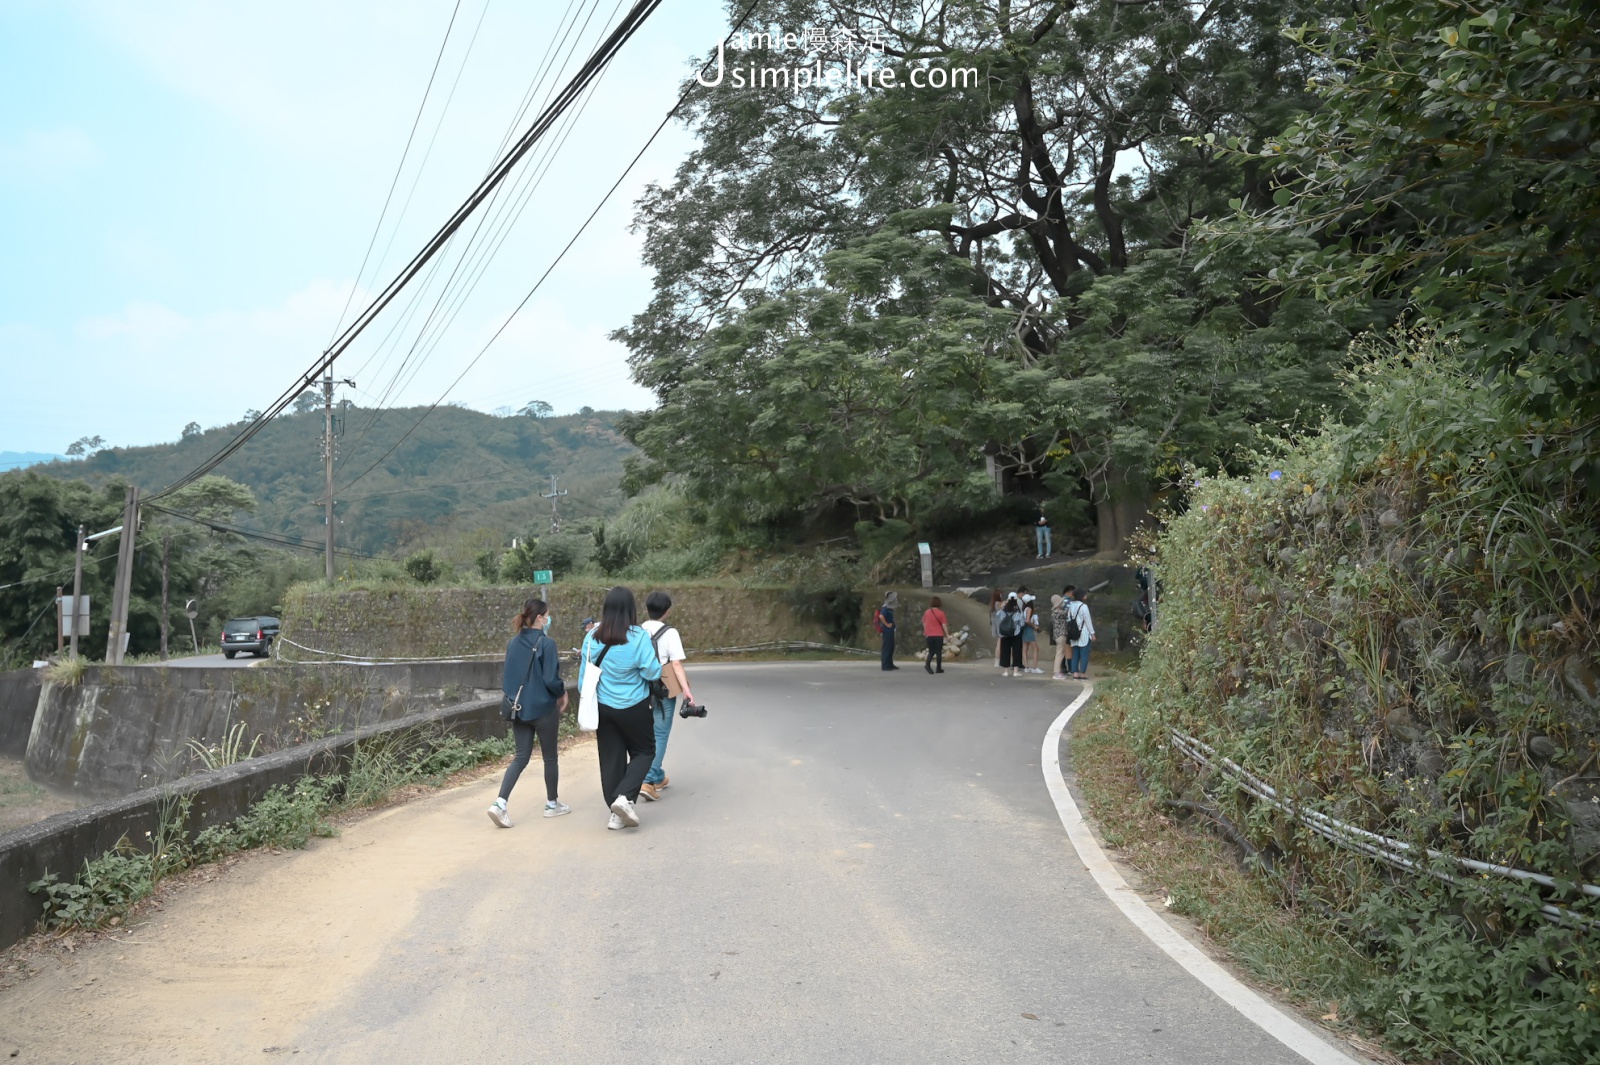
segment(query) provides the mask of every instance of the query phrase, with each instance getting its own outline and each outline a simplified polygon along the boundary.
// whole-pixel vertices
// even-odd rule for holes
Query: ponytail
[[[548,606],[543,600],[536,598],[528,598],[522,609],[513,619],[513,633],[519,633],[526,629],[534,627],[534,622],[542,615],[548,613]]]

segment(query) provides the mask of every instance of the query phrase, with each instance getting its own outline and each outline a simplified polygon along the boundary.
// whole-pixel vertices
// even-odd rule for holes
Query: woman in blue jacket
[[[557,741],[560,717],[567,707],[566,687],[559,675],[559,650],[547,631],[551,620],[545,601],[531,597],[513,620],[514,635],[507,647],[502,685],[504,695],[520,708],[511,721],[517,752],[505,774],[497,800],[488,811],[489,818],[501,828],[513,827],[507,808],[508,798],[531,757],[534,738],[539,738],[547,795],[544,817],[556,817],[570,812],[570,808],[558,800],[558,768]]]
[[[606,593],[600,625],[585,637],[580,656],[579,689],[589,669],[598,669],[598,726],[596,735],[603,796],[611,812],[608,829],[617,830],[640,825],[635,805],[655,754],[655,733],[648,682],[661,679],[660,660],[648,634],[638,625],[636,602],[632,591],[619,585]]]

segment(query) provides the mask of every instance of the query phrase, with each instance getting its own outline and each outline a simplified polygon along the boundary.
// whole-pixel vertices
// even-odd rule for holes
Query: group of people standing
[[[1025,585],[1014,591],[994,590],[990,598],[991,629],[996,641],[995,663],[1004,677],[1014,677],[1029,673],[1041,674],[1045,671],[1038,665],[1039,633],[1044,624],[1035,597]],[[1090,646],[1096,640],[1091,613],[1081,590],[1068,584],[1060,594],[1051,596],[1050,635],[1056,647],[1053,680],[1086,679]]]
[[[991,630],[996,640],[995,663],[1006,677],[1045,672],[1039,665],[1039,633],[1046,621],[1036,606],[1036,597],[1024,586],[1012,591],[994,590],[990,600]],[[1050,637],[1056,646],[1053,680],[1086,679],[1090,648],[1096,637],[1091,613],[1082,591],[1069,583],[1060,594],[1051,596]],[[943,673],[943,646],[950,627],[940,597],[934,596],[921,619],[927,646],[924,667],[928,673]],[[896,613],[899,607],[898,593],[890,590],[873,617],[874,629],[881,635],[881,670],[895,671]]]
[[[639,826],[638,801],[658,801],[670,783],[662,762],[678,707],[693,705],[681,635],[665,621],[673,602],[665,591],[652,592],[646,599],[647,620],[640,625],[633,591],[619,585],[606,594],[599,623],[587,628],[580,651],[578,682],[581,691],[589,669],[598,671],[596,737],[603,797],[610,812],[608,829],[617,830]],[[571,811],[559,798],[558,734],[560,717],[569,707],[566,686],[560,675],[559,650],[549,632],[553,620],[549,606],[542,599],[529,598],[513,621],[513,635],[507,647],[503,679],[504,707],[509,716],[517,751],[503,779],[498,797],[487,812],[492,822],[503,829],[512,827],[507,802],[530,758],[535,738],[541,748],[547,797],[542,815],[555,818]]]

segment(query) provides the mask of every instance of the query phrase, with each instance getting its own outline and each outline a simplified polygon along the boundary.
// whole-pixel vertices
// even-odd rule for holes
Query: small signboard
[[[921,581],[924,588],[930,590],[933,586],[933,568],[930,543],[924,542],[918,542],[918,548],[921,571]]]
[[[533,577],[533,582],[537,585],[549,585],[553,583],[553,571],[549,570],[535,570]]]
[[[90,595],[81,595],[74,611],[74,597],[69,594],[60,596],[60,606],[61,628],[63,636],[70,637],[74,634],[74,615],[76,615],[77,635],[81,637],[89,636],[90,618]]]

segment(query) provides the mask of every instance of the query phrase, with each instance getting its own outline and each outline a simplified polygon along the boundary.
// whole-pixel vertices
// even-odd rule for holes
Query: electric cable
[[[258,417],[202,464],[151,496],[150,501],[162,498],[210,472],[238,450],[317,379],[406,287],[500,184],[654,12],[663,0],[638,0],[615,29],[484,180],[416,255],[301,377]]]
[[[419,425],[441,405],[448,394],[476,364],[526,305],[592,222],[611,197],[685,103],[690,91],[690,85],[686,84],[677,101],[664,117],[659,125],[566,244],[524,297],[467,365],[423,415],[376,461],[358,476],[345,484],[341,490],[347,489],[369,474],[402,444]],[[727,40],[737,34],[760,0],[753,0],[731,30]],[[702,70],[709,66],[709,62],[702,66]]]
[[[456,0],[442,41],[411,128],[404,148],[368,246],[349,293],[329,339],[330,344],[337,335],[357,291],[379,234],[410,150],[441,62],[450,38],[453,27],[460,5],[460,0]],[[395,225],[398,229],[398,219]]]
[[[378,409],[366,420],[347,454],[352,456],[371,430],[382,421],[388,399],[402,390],[415,378],[453,322],[524,209],[529,198],[566,143],[572,129],[591,101],[599,79],[589,87],[577,110],[565,116],[554,147],[541,146],[541,155],[535,156],[513,183],[509,196],[502,197],[498,188],[488,210],[480,214],[474,230],[404,358],[383,390]],[[431,286],[445,256],[437,258],[420,290],[414,293],[403,317],[385,337],[380,349],[398,332],[405,333]],[[595,0],[560,64],[564,70],[600,4]],[[427,335],[446,300],[451,304],[431,341]],[[526,107],[526,102],[501,139],[503,144],[509,138]],[[472,277],[459,289],[456,280],[464,264]],[[541,74],[524,97],[528,103],[546,75]],[[505,222],[507,202],[516,204],[509,221]],[[393,354],[392,348],[379,364],[379,373]],[[421,347],[422,355],[412,367],[412,359]],[[490,231],[486,241],[479,243],[486,227]],[[565,43],[572,30],[570,25],[560,43]],[[619,0],[611,17],[622,5]],[[492,245],[485,256],[484,245]]]

